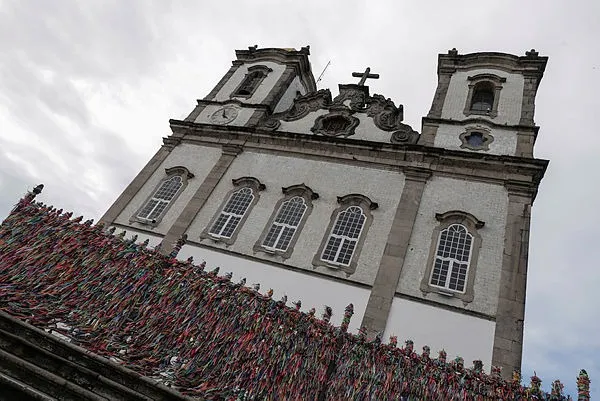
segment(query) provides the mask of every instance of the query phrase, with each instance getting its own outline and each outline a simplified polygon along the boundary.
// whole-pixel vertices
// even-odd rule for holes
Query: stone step
[[[68,361],[92,372],[96,375],[130,390],[144,397],[144,399],[171,401],[198,401],[198,399],[185,396],[167,387],[109,360],[96,355],[82,348],[57,338],[52,335],[34,327],[4,312],[0,312],[0,330],[47,352],[57,358]]]
[[[46,401],[57,401],[57,399],[49,396],[34,389],[18,380],[0,373],[0,401],[15,401],[19,400]]]
[[[24,361],[28,362],[65,380],[98,395],[107,399],[118,401],[124,401],[128,400],[137,401],[151,401],[151,399],[128,388],[120,384],[114,382],[84,367],[49,352],[3,330],[0,330],[0,349]]]

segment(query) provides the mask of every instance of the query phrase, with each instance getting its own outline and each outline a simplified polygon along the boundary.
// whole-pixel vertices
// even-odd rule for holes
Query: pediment
[[[416,143],[420,135],[409,126],[402,123],[403,117],[403,105],[396,106],[392,100],[381,95],[375,94],[371,96],[367,86],[349,84],[339,86],[339,93],[334,99],[329,89],[324,89],[297,97],[290,108],[284,112],[274,114],[259,123],[259,128],[274,131],[280,131],[332,136],[352,137],[359,139],[381,142],[404,143]]]

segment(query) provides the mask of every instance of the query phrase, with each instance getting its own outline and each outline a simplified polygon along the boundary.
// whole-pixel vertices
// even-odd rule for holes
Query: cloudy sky
[[[20,196],[39,182],[47,186],[39,199],[97,220],[161,144],[161,138],[169,135],[168,118],[182,118],[194,108],[195,99],[204,97],[228,69],[236,48],[311,46],[311,63],[316,76],[330,60],[331,64],[319,86],[337,91],[337,84],[354,82],[350,74],[369,66],[382,77],[370,83],[372,93],[380,93],[405,106],[405,121],[419,131],[421,117],[427,113],[436,87],[436,55],[455,47],[461,52],[498,51],[521,55],[532,47],[551,58],[537,97],[536,123],[541,126],[535,156],[552,161],[533,209],[523,376],[529,378],[535,369],[546,387],[559,376],[572,394],[578,369],[587,368],[594,389],[600,385],[600,316],[599,307],[600,267],[595,253],[600,213],[597,207],[600,190],[600,137],[593,125],[599,110],[600,55],[598,49],[600,1],[411,1],[263,1],[244,2],[100,0],[0,0],[0,218],[4,217]]]

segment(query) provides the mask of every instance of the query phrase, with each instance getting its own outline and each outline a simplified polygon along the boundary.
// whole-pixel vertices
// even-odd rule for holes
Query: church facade
[[[185,120],[170,120],[171,132],[159,150],[102,217],[101,222],[149,240],[168,254],[182,235],[187,239],[178,257],[191,257],[257,284],[291,300],[303,299],[303,309],[333,307],[333,323],[340,323],[345,305],[353,302],[355,313],[350,330],[365,329],[370,337],[394,335],[449,351],[449,355],[503,367],[505,374],[521,367],[530,211],[548,162],[532,157],[538,129],[534,122],[534,99],[548,59],[531,50],[523,56],[495,53],[460,54],[454,49],[438,57],[438,84],[429,113],[422,120],[421,133],[403,123],[403,107],[381,95],[371,94],[365,80],[377,77],[366,70],[358,84],[340,85],[336,97],[327,89],[318,90],[309,64],[309,49],[252,48],[237,51],[233,65],[209,94],[198,103]]]

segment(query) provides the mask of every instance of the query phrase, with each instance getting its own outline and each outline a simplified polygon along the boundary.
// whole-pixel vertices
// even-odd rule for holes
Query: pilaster
[[[405,177],[405,182],[402,194],[397,208],[377,274],[371,292],[362,323],[362,327],[366,328],[368,335],[374,335],[385,330],[387,321],[404,262],[408,246],[425,186],[432,172],[422,169],[407,169],[404,171]]]
[[[508,197],[509,202],[506,226],[502,267],[499,289],[498,307],[496,315],[496,324],[492,360],[492,365],[502,367],[504,376],[509,378],[513,371],[521,368],[524,317],[530,222],[531,207],[534,190],[526,186],[507,183]]]
[[[161,243],[161,251],[165,254],[169,254],[177,240],[186,232],[195,217],[206,202],[208,198],[222,178],[235,158],[242,150],[242,146],[232,145],[223,145],[221,156],[204,180],[198,189],[168,231]]]

